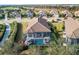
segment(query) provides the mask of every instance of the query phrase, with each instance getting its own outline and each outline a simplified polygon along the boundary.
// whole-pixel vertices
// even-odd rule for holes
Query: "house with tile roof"
[[[34,13],[32,9],[28,10],[26,13],[27,17],[28,17],[32,18],[34,15]]]
[[[59,14],[57,9],[53,9],[50,11],[50,15],[57,18],[59,17]]]
[[[65,21],[65,39],[66,37],[65,42],[68,44],[79,44],[79,21],[76,20],[70,17],[68,17]]]
[[[72,13],[70,11],[66,10],[62,10],[61,13],[62,14],[66,15],[64,16],[67,17],[73,17]]]
[[[46,19],[42,18],[33,18],[33,19],[29,21],[28,26],[26,30],[26,37],[25,44],[27,45],[32,44],[39,45],[43,45],[48,44],[48,43],[50,40],[51,31]]]
[[[79,16],[79,10],[77,11],[75,11],[74,14],[75,16]]]
[[[40,10],[39,13],[39,17],[47,16],[45,11],[44,10]]]

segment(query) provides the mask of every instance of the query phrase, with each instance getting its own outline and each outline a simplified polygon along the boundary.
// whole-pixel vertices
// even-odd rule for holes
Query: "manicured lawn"
[[[2,37],[3,32],[0,32],[0,37]]]
[[[10,26],[11,30],[10,33],[11,35],[14,30],[15,28],[15,23],[13,21],[11,24],[10,22]]]
[[[22,25],[23,33],[26,33],[27,24],[27,20],[28,19],[24,18],[22,20]]]
[[[64,23],[63,22],[60,22],[56,23],[52,23],[56,28],[57,31],[63,31],[64,25]]]

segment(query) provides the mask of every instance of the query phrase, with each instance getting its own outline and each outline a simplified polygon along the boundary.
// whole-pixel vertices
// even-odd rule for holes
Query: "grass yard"
[[[28,19],[24,18],[22,20],[22,25],[23,33],[26,33],[27,24],[27,20]]]
[[[64,23],[63,22],[60,22],[56,23],[52,23],[56,28],[57,31],[63,31],[64,27]]]
[[[15,10],[19,8],[13,7],[1,7],[2,10]]]
[[[0,39],[2,36],[3,32],[0,32]]]
[[[11,30],[10,33],[11,31],[11,35],[14,30],[15,26],[14,22],[12,22],[13,23],[10,23]]]

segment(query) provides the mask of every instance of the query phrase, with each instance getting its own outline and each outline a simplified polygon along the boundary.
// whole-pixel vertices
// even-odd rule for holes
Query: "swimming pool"
[[[40,45],[40,46],[44,44],[43,39],[36,39],[35,42],[36,45]]]

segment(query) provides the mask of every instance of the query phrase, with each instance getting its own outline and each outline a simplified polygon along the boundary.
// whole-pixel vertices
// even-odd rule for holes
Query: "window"
[[[45,37],[51,36],[50,35],[50,33],[48,32],[46,32],[42,35]]]
[[[43,35],[45,38],[47,36],[45,32]]]
[[[74,44],[74,39],[72,39],[71,42],[71,44]]]
[[[33,37],[32,36],[31,32],[30,34],[28,34],[29,37]]]
[[[77,44],[79,44],[79,39],[77,39]]]
[[[77,39],[71,39],[71,44],[77,44],[77,42],[78,44]]]
[[[37,33],[37,37],[41,37],[42,36],[41,33]]]

